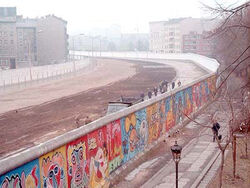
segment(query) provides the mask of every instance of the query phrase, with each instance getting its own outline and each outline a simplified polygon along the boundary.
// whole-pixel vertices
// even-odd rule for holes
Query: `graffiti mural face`
[[[76,187],[87,187],[89,182],[88,173],[87,175],[88,170],[87,161],[87,155],[86,151],[87,145],[87,136],[85,136],[72,142],[67,145],[67,154],[68,174],[68,186],[73,188]]]
[[[134,157],[136,155],[139,142],[139,137],[138,132],[136,129],[136,115],[133,113],[124,118],[121,119],[122,123],[122,148],[124,157],[123,159],[123,163]]]
[[[108,159],[109,151],[108,153],[107,135],[106,126],[103,127],[88,134],[88,152],[90,160],[89,162],[90,164],[90,174],[89,187],[100,187],[107,186],[108,181],[107,180],[109,173],[108,163]]]
[[[137,131],[139,128],[139,146],[138,150],[141,151],[143,151],[147,144],[148,140],[148,129],[147,118],[146,120],[147,116],[146,109],[141,109],[143,110],[138,111],[134,114],[136,114],[136,118],[137,124],[136,122],[137,127]]]
[[[41,178],[42,186],[42,187],[47,188],[61,188],[66,187],[67,183],[66,172],[66,157],[65,146],[64,146],[60,148],[41,157],[40,157],[39,161]]]
[[[146,109],[141,109],[143,110],[140,110],[135,113],[131,114],[126,117],[121,119],[122,124],[122,144],[123,158],[122,162],[124,163],[133,158],[139,151],[143,151],[147,143],[148,139],[148,125],[146,119]]]
[[[154,104],[147,107],[147,118],[149,134],[148,140],[148,144],[150,144],[154,141],[157,140],[160,135],[162,131],[162,125],[160,123],[160,111],[159,104],[157,103]]]
[[[181,123],[182,123],[182,122],[184,115],[183,116],[184,110],[184,92],[182,91],[180,91],[176,93],[175,96],[175,101],[176,117],[176,124]]]
[[[6,174],[1,176],[0,178],[1,188],[28,188],[32,187],[33,188],[40,187],[39,177],[38,164],[39,166],[38,160],[34,160],[34,161],[28,163],[14,170],[9,172]]]
[[[120,120],[115,120],[117,121],[112,122],[107,125],[107,133],[109,156],[109,172],[111,172],[121,165],[122,160],[123,156],[122,152],[121,133],[121,127]]]

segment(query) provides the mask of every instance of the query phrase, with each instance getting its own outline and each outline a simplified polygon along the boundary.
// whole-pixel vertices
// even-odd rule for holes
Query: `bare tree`
[[[247,138],[250,125],[250,104],[249,100],[250,98],[249,75],[250,55],[250,2],[243,3],[242,5],[236,6],[231,5],[227,7],[220,3],[216,2],[216,7],[212,7],[205,5],[203,6],[210,11],[214,18],[220,20],[220,25],[207,36],[217,41],[217,47],[214,54],[216,58],[220,63],[220,67],[218,73],[218,77],[221,77],[221,81],[216,91],[213,96],[213,105],[217,107],[208,114],[210,118],[210,125],[212,125],[212,120],[217,118],[216,111],[224,112],[227,117],[226,123],[228,131],[222,142],[216,135],[216,141],[221,153],[221,160],[219,178],[219,187],[222,187],[222,179],[225,157],[225,152],[229,144],[232,143],[235,149],[236,144],[235,139],[235,133],[244,131],[245,140],[246,147],[245,152],[247,157]],[[196,121],[192,118],[186,115],[185,116],[189,119],[199,125],[205,127],[212,128],[212,126],[202,124]],[[234,164],[233,174],[235,178],[236,163],[233,159]],[[242,71],[246,71],[245,77],[239,77]]]

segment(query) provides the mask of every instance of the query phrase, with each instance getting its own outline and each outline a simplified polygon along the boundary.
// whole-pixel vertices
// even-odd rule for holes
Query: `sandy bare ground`
[[[161,81],[166,80],[170,82],[174,79],[181,79],[185,83],[207,73],[195,65],[185,62],[175,62],[163,60],[159,63],[168,64],[165,68],[154,59],[150,62],[107,59],[102,60],[98,60],[97,65],[94,70],[85,71],[77,76],[73,77],[50,81],[30,87],[22,90],[9,92],[4,95],[0,96],[0,129],[0,158],[7,156],[41,143],[49,139],[76,128],[75,119],[76,114],[80,114],[84,117],[88,116],[93,120],[100,118],[106,114],[108,102],[115,100],[122,96],[138,97],[142,92],[146,93],[148,89],[159,85]],[[20,109],[17,111],[11,111],[9,110]],[[178,72],[176,76],[176,69]]]
[[[132,76],[136,73],[135,69],[132,63],[116,60],[102,60],[98,59],[96,63],[96,66],[92,69],[85,71],[81,75],[74,77],[57,80],[49,81],[46,83],[36,85],[22,90],[18,90],[6,93],[0,95],[0,113],[2,113],[13,110],[30,106],[41,104],[45,102],[67,96],[94,88],[110,84],[117,81],[121,80],[126,79]],[[113,74],[118,72],[120,74]]]
[[[174,69],[167,66],[164,68],[161,67],[157,68],[153,66],[160,65],[156,63],[121,60],[112,61],[113,62],[119,61],[120,65],[129,62],[131,63],[135,69],[136,74],[128,78],[128,73],[129,69],[124,68],[118,72],[112,72],[113,77],[118,74],[121,75],[125,74],[127,78],[105,85],[76,93],[37,105],[26,108],[18,109],[18,111],[9,111],[0,115],[0,158],[5,157],[43,142],[54,137],[76,128],[75,119],[76,115],[80,114],[83,117],[89,116],[92,121],[106,115],[108,102],[116,100],[122,96],[138,97],[143,92],[147,92],[147,88],[152,88],[158,85],[162,80],[166,80],[170,82],[174,78],[176,74]],[[94,78],[99,83],[104,76]],[[143,68],[149,65],[151,66],[155,68]],[[90,81],[88,84],[91,85]],[[110,75],[105,75],[106,77]]]
[[[194,80],[199,78],[207,74],[207,72],[195,64],[191,62],[186,61],[186,62],[171,60],[161,60],[157,59],[152,61],[160,63],[173,67],[174,68],[176,72],[176,76],[174,80],[176,81],[180,80],[182,84],[187,84],[193,82]]]

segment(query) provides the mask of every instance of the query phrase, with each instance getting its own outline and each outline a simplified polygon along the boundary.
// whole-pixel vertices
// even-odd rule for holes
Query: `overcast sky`
[[[207,4],[213,4],[214,0],[0,0],[0,6],[17,6],[17,14],[27,17],[38,17],[50,14],[53,14],[64,19],[68,22],[68,34],[75,34],[83,32],[92,28],[103,28],[108,27],[113,24],[120,24],[123,33],[132,32],[148,32],[148,22],[153,21],[166,20],[170,18],[181,17],[205,17],[204,11],[201,8],[202,6],[200,2]],[[237,0],[226,0],[234,3]],[[225,2],[225,0],[216,0],[220,2]]]

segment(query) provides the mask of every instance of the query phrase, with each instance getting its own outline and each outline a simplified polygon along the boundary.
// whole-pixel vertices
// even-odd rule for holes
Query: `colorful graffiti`
[[[200,83],[196,83],[198,84],[193,85],[192,89],[193,103],[193,111],[197,111],[201,106],[201,96],[200,87]]]
[[[67,186],[67,179],[66,174],[67,176],[66,165],[66,155],[65,146],[63,146],[39,158],[40,175],[41,187],[46,188],[63,188]]]
[[[110,173],[120,166],[123,158],[121,136],[121,127],[120,120],[117,120],[112,122],[107,125],[107,139],[109,155],[109,171]]]
[[[146,109],[141,109],[143,110],[140,110],[135,113],[129,115],[121,120],[122,122],[122,143],[123,155],[123,160],[122,162],[124,163],[133,158],[139,151],[143,151],[146,145],[147,145],[148,135],[148,126],[146,118]]]
[[[104,125],[100,128],[89,133],[37,159],[15,169],[5,174],[0,176],[0,188],[26,188],[30,187],[45,188],[59,188],[70,187],[74,188],[87,187],[109,187],[109,181],[108,183],[109,174],[144,150],[150,144],[157,140],[158,138],[177,124],[182,122],[185,117],[184,114],[189,115],[193,112],[198,111],[200,107],[207,103],[216,90],[216,77],[212,76],[206,80],[197,83],[162,100],[130,114],[117,120]]]
[[[184,92],[182,91],[180,91],[176,93],[175,96],[175,101],[176,117],[176,124],[182,123],[184,116],[184,100],[185,102],[184,97]]]
[[[150,144],[154,141],[157,140],[163,131],[163,124],[160,123],[160,104],[158,103],[156,103],[147,107],[147,113],[148,131],[148,135],[149,133],[148,140],[148,144]]]
[[[123,159],[123,163],[127,162],[127,161],[135,156],[137,152],[139,141],[139,136],[138,134],[139,130],[137,126],[136,128],[136,115],[133,113],[124,118],[121,119],[122,127],[122,141]]]
[[[213,76],[207,79],[207,80],[209,91],[209,99],[211,99],[215,93],[216,89],[216,76]]]
[[[36,188],[40,188],[40,184],[39,179],[40,176],[38,167],[39,165],[37,158],[36,160],[30,162],[8,173],[1,176],[0,178],[1,188],[31,188],[29,187]]]
[[[175,124],[175,115],[174,100],[172,97],[168,97],[166,100],[165,105],[166,121],[165,125],[166,129],[166,131],[167,131],[172,128]]]
[[[78,139],[67,144],[66,148],[67,162],[68,182],[68,187],[74,188],[83,187],[88,187],[89,181],[89,172],[87,152],[87,136],[85,136]]]
[[[160,107],[159,111],[160,117],[160,124],[162,127],[162,133],[163,135],[166,131],[166,125],[165,127],[166,117],[165,100],[163,100],[159,102]]]
[[[202,105],[201,103],[202,107],[205,103],[207,103],[209,95],[209,90],[207,81],[202,81],[200,84],[201,101]]]
[[[89,183],[89,187],[107,187],[108,183],[107,179],[109,175],[108,160],[109,153],[108,150],[107,137],[107,133],[106,126],[103,126],[103,127],[96,130],[88,134],[88,150],[90,170],[89,171],[90,176]]]
[[[193,102],[192,91],[192,87],[190,87],[184,90],[185,101],[184,99],[184,114],[186,115],[190,115],[192,113],[193,109]]]
[[[146,109],[141,109],[143,110],[140,110],[135,113],[136,117],[136,121],[137,131],[139,128],[139,132],[138,134],[139,136],[139,140],[138,151],[143,151],[145,148],[147,144],[148,140],[148,129],[147,116]]]

